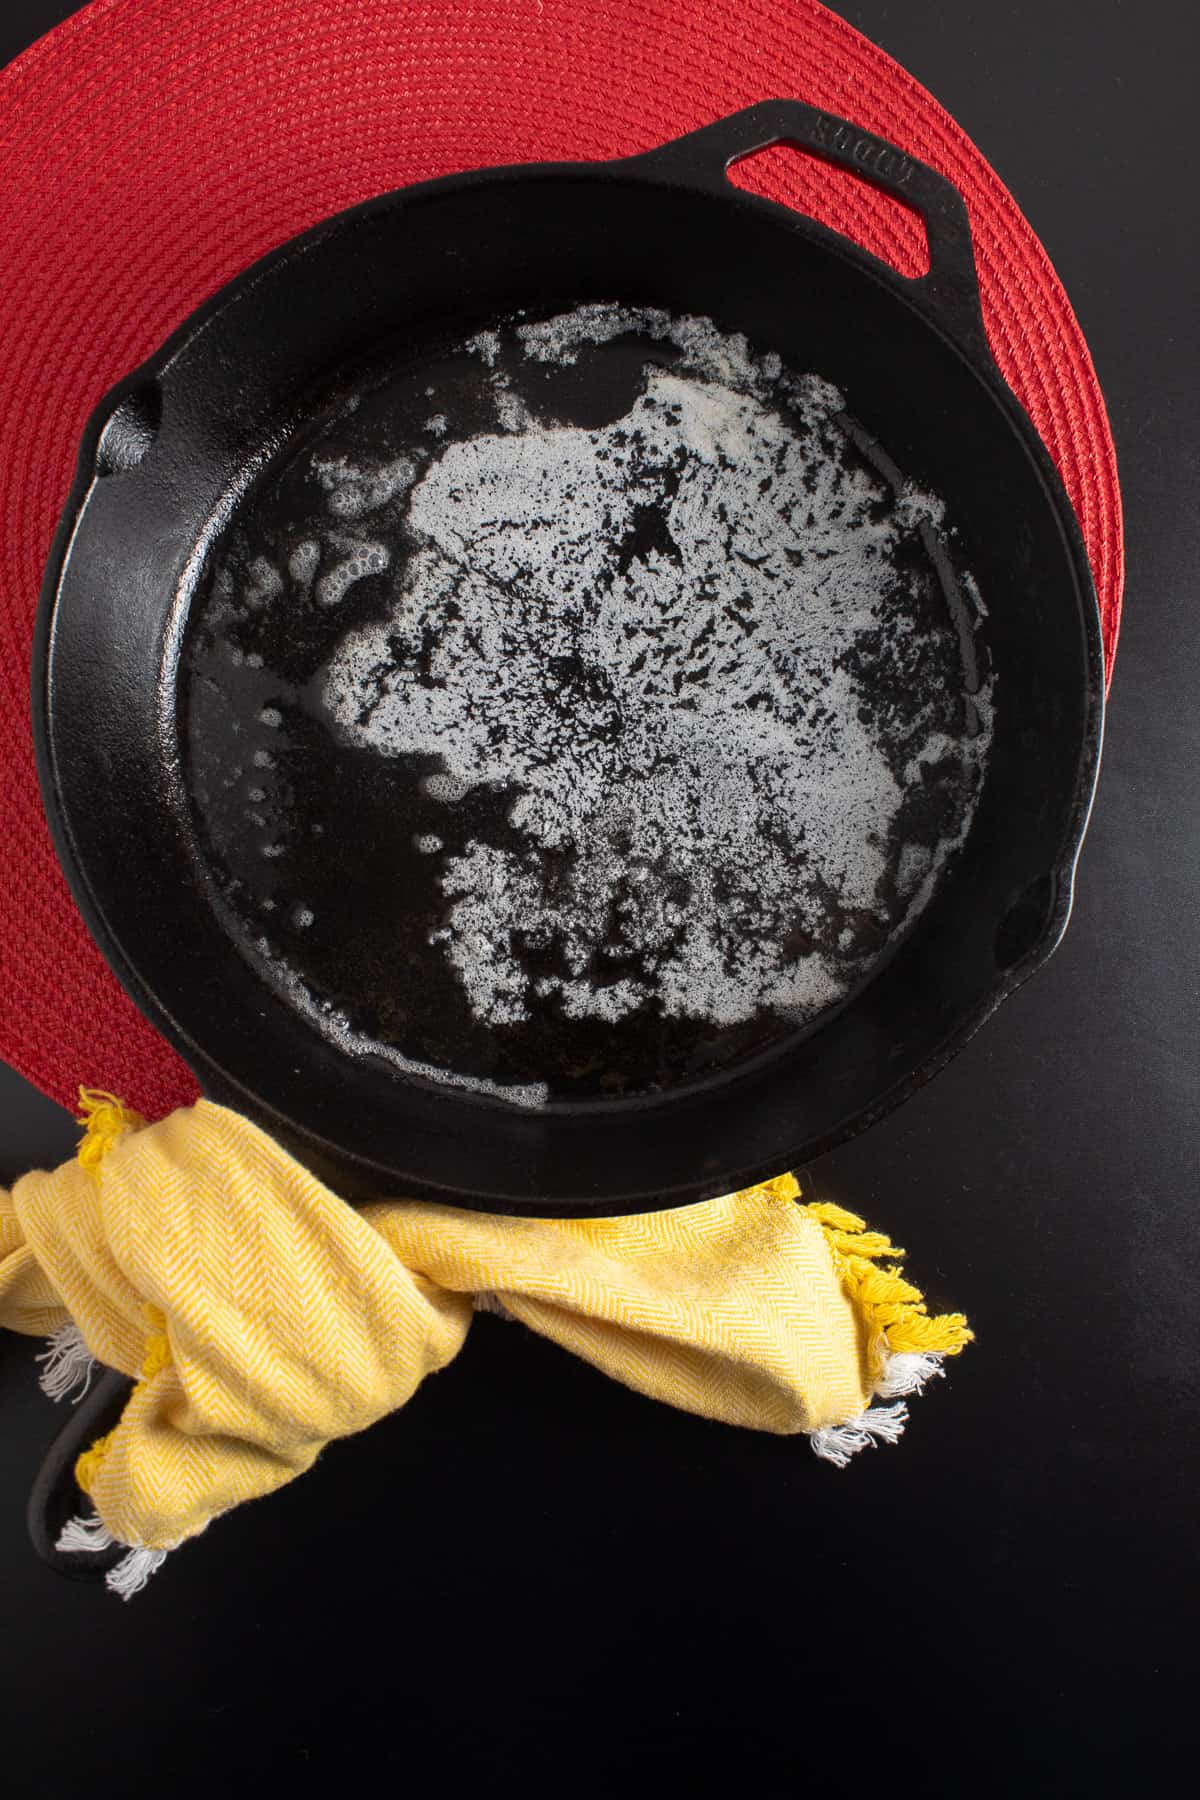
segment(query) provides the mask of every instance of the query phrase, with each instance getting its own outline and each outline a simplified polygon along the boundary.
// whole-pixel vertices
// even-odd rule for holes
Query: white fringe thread
[[[810,1442],[815,1455],[845,1468],[853,1456],[879,1439],[894,1444],[902,1434],[908,1418],[908,1410],[903,1401],[891,1407],[872,1407],[843,1424],[822,1426],[810,1434]]]
[[[90,1351],[79,1327],[73,1320],[69,1320],[49,1338],[46,1350],[36,1357],[37,1362],[45,1365],[39,1377],[39,1387],[54,1403],[70,1398],[76,1404],[88,1390],[96,1367],[96,1360]]]
[[[904,1352],[886,1355],[873,1391],[876,1396],[885,1399],[892,1399],[913,1393],[920,1393],[929,1379],[944,1376],[944,1355],[934,1352]]]
[[[893,1406],[872,1407],[840,1425],[826,1425],[810,1433],[810,1445],[818,1457],[844,1468],[856,1454],[880,1441],[895,1445],[902,1434],[908,1419],[908,1407],[897,1397],[921,1392],[930,1379],[944,1375],[944,1355],[934,1352],[903,1352],[884,1355],[873,1392],[877,1398],[898,1400]]]
[[[110,1591],[126,1601],[145,1588],[151,1578],[163,1564],[169,1553],[166,1549],[157,1549],[146,1546],[129,1546],[124,1557],[105,1574],[105,1585]],[[60,1551],[97,1553],[116,1547],[118,1543],[97,1514],[89,1518],[78,1516],[68,1521],[56,1542]]]

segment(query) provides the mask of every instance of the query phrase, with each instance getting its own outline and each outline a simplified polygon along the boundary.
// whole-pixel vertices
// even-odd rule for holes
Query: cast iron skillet
[[[192,1066],[207,1094],[253,1116],[347,1195],[404,1191],[494,1212],[572,1215],[619,1213],[691,1202],[797,1165],[893,1108],[958,1049],[1005,996],[1045,961],[1064,931],[1098,763],[1103,705],[1101,638],[1089,568],[1074,515],[1039,438],[998,373],[984,338],[965,205],[947,181],[880,140],[794,101],[767,101],[648,153],[612,162],[486,169],[417,185],[342,214],[280,249],[223,290],[100,406],[83,439],[79,471],[45,576],[33,669],[34,719],[44,800],[59,855],[90,930],[135,1002]],[[716,1079],[649,1097],[521,1109],[346,1056],[305,1022],[232,947],[189,854],[189,808],[180,773],[175,688],[188,614],[210,543],[235,514],[256,474],[302,426],[313,405],[390,343],[412,356],[446,330],[473,331],[519,309],[606,299],[703,316],[839,386],[856,421],[910,477],[944,498],[987,605],[987,650],[996,679],[995,740],[975,822],[916,928],[850,1003]],[[911,281],[820,225],[732,186],[729,164],[773,143],[793,143],[854,171],[919,211],[929,232],[930,273]]]

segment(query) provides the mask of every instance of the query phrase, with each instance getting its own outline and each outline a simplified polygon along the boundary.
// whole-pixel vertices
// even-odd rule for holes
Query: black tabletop
[[[399,1415],[326,1453],[314,1471],[281,1493],[218,1522],[129,1605],[46,1572],[28,1549],[23,1516],[29,1485],[62,1418],[38,1392],[30,1341],[0,1334],[0,1581],[6,1626],[0,1660],[0,1771],[12,1795],[244,1792],[270,1777],[295,1790],[368,1773],[400,1787],[431,1767],[452,1794],[483,1780],[569,1792],[739,1790],[759,1796],[894,1790],[927,1796],[1151,1793],[1196,1736],[1193,1712],[1197,1457],[1200,1117],[1197,762],[1200,749],[1200,548],[1196,210],[1188,130],[1200,35],[1174,0],[861,1],[838,9],[914,71],[963,124],[1019,199],[1058,267],[1087,333],[1115,427],[1127,513],[1129,582],[1100,789],[1065,945],[944,1073],[892,1118],[808,1171],[808,1193],[853,1206],[905,1243],[932,1299],[968,1310],[979,1341],[914,1408],[905,1440],[835,1471],[798,1442],[742,1433],[652,1406],[520,1329],[483,1317],[463,1354]],[[0,1176],[70,1155],[77,1134],[65,1115],[6,1071],[0,1074]],[[0,22],[0,58],[76,8],[43,0],[9,0]]]

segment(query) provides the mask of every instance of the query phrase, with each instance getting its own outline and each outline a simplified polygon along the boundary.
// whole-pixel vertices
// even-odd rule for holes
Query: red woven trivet
[[[201,300],[264,252],[328,214],[395,186],[486,163],[628,155],[766,96],[795,96],[848,117],[943,171],[968,200],[990,339],[1001,368],[1054,456],[1081,522],[1100,595],[1109,665],[1115,648],[1122,581],[1121,515],[1113,446],[1091,362],[1076,319],[1036,237],[996,175],[942,108],[890,58],[813,0],[212,0],[95,0],[0,74],[0,306],[0,751],[7,831],[0,891],[0,1054],[53,1098],[72,1104],[80,1082],[112,1087],[150,1117],[196,1097],[195,1079],[119,989],[83,926],[54,857],[39,801],[29,730],[28,679],[32,626],[41,576],[85,420],[103,392],[149,354]],[[913,274],[923,266],[923,231],[908,212],[855,179],[783,149],[745,164],[745,184],[821,219]]]

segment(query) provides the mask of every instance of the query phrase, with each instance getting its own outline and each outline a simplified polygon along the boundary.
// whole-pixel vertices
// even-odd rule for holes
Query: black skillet
[[[1092,581],[1075,517],[1040,440],[996,369],[984,336],[965,205],[949,182],[880,140],[795,101],[767,101],[643,155],[617,161],[477,170],[393,193],[327,221],[231,282],[99,408],[84,437],[78,474],[45,577],[33,669],[34,716],[44,801],[62,863],[90,930],[135,1002],[192,1067],[207,1093],[250,1114],[346,1193],[408,1192],[502,1213],[606,1214],[685,1203],[794,1167],[890,1110],[941,1065],[1051,952],[1065,928],[1098,763],[1103,709],[1101,641]],[[969,833],[916,926],[845,1005],[686,1081],[626,1094],[565,1093],[534,1110],[410,1076],[330,1042],[238,951],[196,858],[196,824],[181,758],[189,613],[203,587],[210,551],[315,412],[346,399],[386,357],[409,362],[523,309],[541,315],[590,300],[703,316],[837,385],[868,453],[944,498],[959,552],[988,603],[963,681],[982,655],[995,679],[995,734],[984,787]],[[929,232],[930,273],[911,281],[822,226],[735,188],[725,176],[730,163],[772,143],[792,143],[849,169],[915,208]],[[369,935],[373,891],[344,845],[344,944]]]

